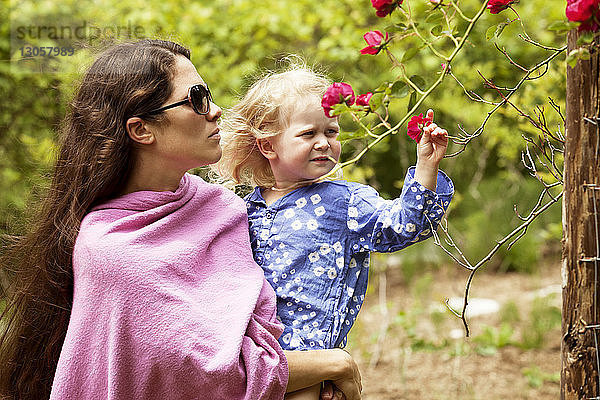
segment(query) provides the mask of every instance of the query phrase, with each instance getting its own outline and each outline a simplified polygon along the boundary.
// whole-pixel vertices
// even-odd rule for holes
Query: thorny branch
[[[386,46],[385,51],[395,69],[399,71],[399,79],[412,89],[415,100],[405,116],[393,127],[389,122],[389,99],[383,102],[384,112],[372,111],[380,121],[375,127],[369,128],[362,123],[357,113],[351,112],[353,118],[371,141],[351,159],[337,165],[325,178],[334,174],[340,169],[356,162],[369,150],[390,134],[396,134],[430,94],[449,76],[456,81],[470,100],[492,106],[478,128],[470,134],[462,125],[458,126],[460,133],[450,139],[460,149],[445,157],[455,157],[464,151],[469,143],[483,133],[490,117],[503,106],[508,105],[530,124],[537,133],[537,137],[521,135],[526,143],[521,159],[523,166],[542,186],[537,202],[525,216],[520,213],[516,204],[513,209],[521,223],[492,246],[487,255],[476,262],[471,262],[452,237],[448,225],[447,219],[443,219],[439,226],[441,234],[432,229],[434,243],[438,246],[458,265],[468,270],[469,274],[465,287],[462,310],[458,311],[451,308],[446,299],[446,305],[453,314],[462,320],[467,337],[469,329],[466,317],[470,288],[475,275],[505,244],[509,250],[525,234],[533,221],[561,199],[563,182],[562,165],[565,138],[563,134],[565,119],[559,106],[550,98],[549,103],[552,108],[561,118],[563,124],[554,131],[547,126],[544,108],[538,106],[530,113],[526,112],[510,100],[525,82],[540,79],[548,72],[550,64],[566,51],[567,45],[557,48],[537,43],[527,33],[520,17],[514,9],[510,7],[517,17],[510,22],[519,21],[523,32],[518,37],[526,43],[549,52],[548,56],[529,68],[522,65],[513,59],[505,48],[496,47],[505,57],[509,63],[522,72],[522,76],[513,87],[502,87],[497,85],[478,71],[484,82],[484,86],[494,89],[501,98],[497,101],[489,100],[467,88],[451,70],[451,63],[461,50],[468,39],[474,27],[486,9],[487,2],[484,2],[476,14],[471,19],[464,14],[455,0],[449,0],[450,11],[442,10],[446,23],[450,27],[450,21],[457,13],[468,25],[461,36],[454,36],[450,28],[444,35],[452,41],[454,49],[450,55],[446,56],[437,49],[421,33],[412,19],[410,8],[401,11],[408,20],[410,28],[415,33],[406,33],[402,37],[416,35],[434,55],[445,63],[437,80],[427,89],[420,88],[409,78],[403,63],[397,59]],[[378,134],[373,131],[384,129],[383,133]]]

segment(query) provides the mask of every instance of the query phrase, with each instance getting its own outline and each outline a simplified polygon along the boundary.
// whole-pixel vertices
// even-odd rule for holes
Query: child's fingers
[[[433,136],[448,136],[448,131],[442,128],[438,127],[430,134]]]
[[[433,123],[430,123],[430,124],[424,127],[423,129],[424,133],[426,131],[431,134],[434,130],[438,128],[437,124]]]
[[[427,114],[426,112],[426,117],[431,120],[433,120],[434,115],[434,111],[432,109],[428,109]]]

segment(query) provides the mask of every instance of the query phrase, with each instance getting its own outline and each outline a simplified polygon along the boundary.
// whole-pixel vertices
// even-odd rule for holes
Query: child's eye
[[[310,136],[314,135],[314,131],[310,130],[312,131],[306,131],[301,134],[301,136]]]
[[[336,136],[338,135],[338,131],[339,130],[331,128],[333,129],[328,129],[327,131],[327,135],[332,136]]]

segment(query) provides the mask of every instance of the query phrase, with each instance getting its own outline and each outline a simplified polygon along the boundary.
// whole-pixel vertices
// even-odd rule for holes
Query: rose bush
[[[418,143],[420,141],[422,133],[422,129],[427,126],[431,123],[431,119],[427,117],[423,117],[422,112],[418,115],[412,116],[408,124],[407,135]]]
[[[379,17],[384,17],[390,14],[397,6],[401,5],[403,0],[371,0],[372,5],[376,10],[376,15]]]
[[[497,14],[502,11],[508,8],[512,4],[517,2],[519,0],[491,0],[488,2],[487,9],[493,14]]]
[[[369,92],[365,94],[362,94],[356,97],[356,101],[355,103],[356,105],[368,107],[369,106],[369,102],[373,95],[373,93],[371,92]]]
[[[375,55],[379,53],[385,46],[389,40],[389,35],[386,31],[385,37],[381,31],[375,30],[376,31],[371,31],[364,34],[364,39],[368,45],[368,46],[360,50],[360,53],[364,55],[364,54]]]
[[[582,23],[579,27],[579,31],[597,31],[599,27],[598,21],[600,21],[600,0],[568,0],[565,13],[568,20]]]
[[[336,82],[330,85],[323,96],[321,104],[327,117],[331,118],[335,117],[330,114],[332,109],[335,105],[344,103],[350,107],[355,101],[355,96],[352,87],[348,84],[340,82]]]

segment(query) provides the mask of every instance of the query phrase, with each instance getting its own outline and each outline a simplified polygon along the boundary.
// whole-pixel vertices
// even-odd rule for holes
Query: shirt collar
[[[249,202],[257,204],[261,204],[266,207],[266,202],[262,196],[260,189],[260,187],[256,186],[252,192],[248,194],[246,200]]]

